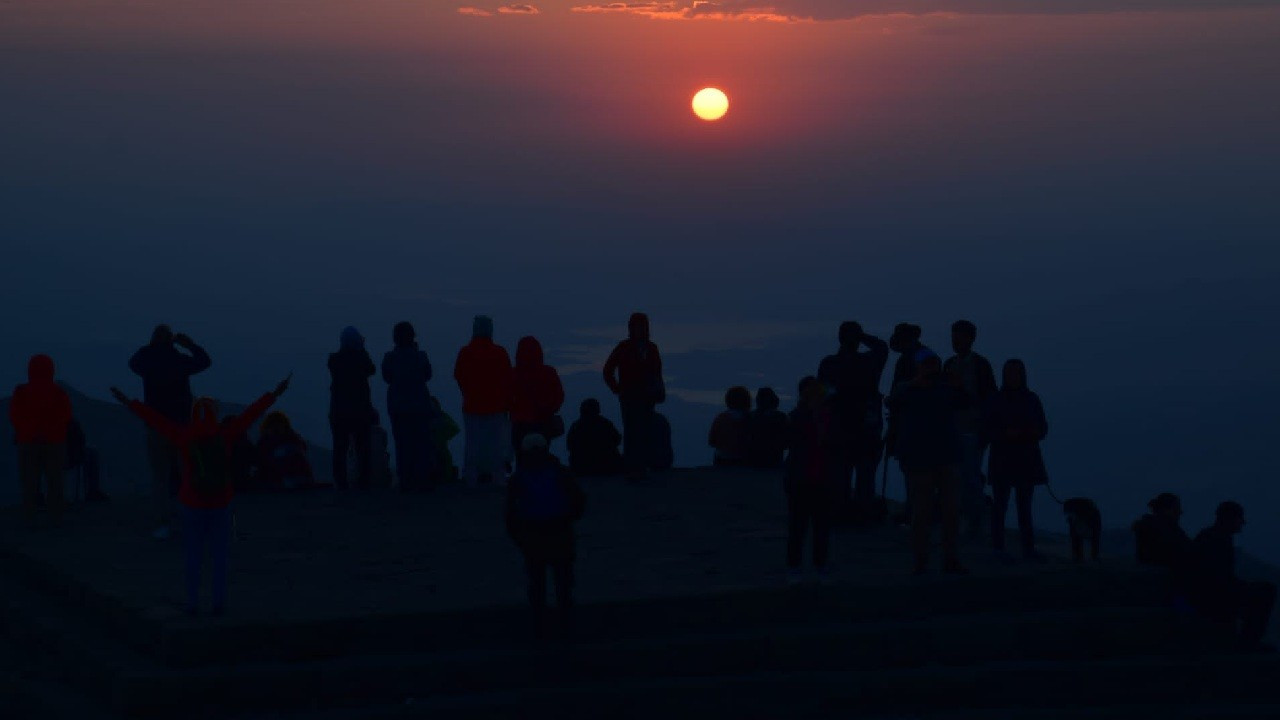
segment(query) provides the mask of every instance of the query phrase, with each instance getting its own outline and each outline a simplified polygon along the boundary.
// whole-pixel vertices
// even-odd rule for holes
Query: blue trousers
[[[188,611],[195,612],[197,608],[204,560],[207,553],[211,566],[213,605],[215,612],[225,608],[227,591],[227,568],[230,549],[231,519],[231,508],[207,509],[190,508],[184,506],[182,510],[185,559],[185,582]]]

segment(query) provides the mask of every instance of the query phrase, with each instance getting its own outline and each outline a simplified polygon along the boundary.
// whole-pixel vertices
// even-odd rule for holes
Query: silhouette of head
[[[262,436],[284,434],[291,434],[293,432],[290,421],[286,414],[281,411],[272,411],[265,416],[261,424],[261,432]]]
[[[473,338],[492,339],[494,332],[494,326],[493,321],[489,316],[481,315],[476,315],[473,320],[473,328],[472,332]]]
[[[546,437],[537,433],[531,433],[523,438],[520,449],[521,461],[525,463],[537,463],[546,459],[548,455],[548,441]]]
[[[724,400],[726,407],[730,410],[744,412],[749,412],[751,408],[751,393],[746,387],[736,386],[729,389],[724,396]]]
[[[364,346],[364,338],[355,327],[349,326],[340,331],[340,347],[344,349],[357,349]]]
[[[526,336],[518,340],[516,356],[516,366],[522,368],[543,366],[544,362],[544,354],[543,349],[539,341],[534,336]]]
[[[630,316],[628,324],[629,338],[641,342],[647,342],[650,338],[650,326],[649,319],[646,314],[639,312],[635,312]]]
[[[1027,375],[1025,364],[1019,359],[1009,359],[1004,364],[1002,370],[1002,389],[1009,390],[1022,390],[1027,388]]]
[[[903,353],[912,352],[920,346],[920,339],[922,331],[919,326],[909,323],[899,323],[895,328],[889,340],[890,348],[896,352]]]
[[[171,328],[166,324],[159,324],[154,329],[151,338],[151,344],[156,345],[171,345],[173,342],[174,334]]]
[[[758,410],[767,412],[777,410],[780,404],[780,399],[776,392],[770,387],[765,387],[758,390],[756,396],[756,405]]]
[[[28,379],[31,384],[47,384],[52,383],[55,375],[55,366],[54,362],[50,356],[42,354],[38,354],[31,357],[28,364]]]
[[[393,331],[393,341],[396,346],[406,346],[414,344],[416,339],[416,332],[412,324],[407,321],[402,321],[395,325]]]
[[[1148,506],[1154,514],[1171,518],[1176,521],[1181,517],[1182,513],[1180,498],[1176,495],[1172,493],[1164,492],[1149,501]]]
[[[601,415],[601,406],[599,401],[594,398],[586,398],[580,405],[580,415],[585,418],[592,417],[597,417]]]
[[[1216,508],[1216,524],[1221,527],[1225,528],[1232,533],[1239,533],[1243,528],[1245,524],[1244,509],[1240,503],[1233,501],[1224,501]]]
[[[800,380],[798,386],[799,404],[811,409],[815,409],[821,405],[825,397],[826,390],[822,383],[814,376],[806,376]]]
[[[863,329],[859,322],[853,321],[846,321],[840,324],[838,335],[839,343],[841,347],[857,347],[861,341],[863,334]]]
[[[930,380],[934,379],[941,374],[942,368],[942,362],[938,355],[927,349],[919,349],[913,357],[917,368],[917,376],[922,379]]]
[[[959,320],[951,325],[951,339],[952,347],[956,354],[961,355],[965,355],[971,351],[976,339],[977,330],[976,325],[967,320]]]

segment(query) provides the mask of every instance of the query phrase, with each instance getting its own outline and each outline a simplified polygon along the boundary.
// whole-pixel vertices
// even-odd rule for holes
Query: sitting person
[[[570,469],[577,476],[601,476],[621,473],[623,465],[619,447],[622,441],[622,435],[613,423],[602,415],[600,402],[592,397],[581,402],[579,419],[572,424],[567,437]]]
[[[273,411],[264,418],[261,427],[257,450],[258,462],[258,485],[265,489],[298,489],[315,485],[314,475],[307,455],[307,443],[292,427],[288,417],[280,411]]]
[[[788,419],[786,413],[779,410],[780,400],[774,389],[765,387],[758,390],[756,397],[756,409],[749,415],[749,457],[751,466],[759,468],[778,468],[782,466],[788,443]]]
[[[461,429],[455,420],[443,410],[438,398],[432,397],[431,401],[434,409],[434,413],[431,423],[433,440],[435,444],[436,477],[435,482],[449,482],[456,481],[459,477],[459,470],[455,464],[449,445],[450,441],[461,433]]]
[[[1178,568],[1187,561],[1191,547],[1191,540],[1179,523],[1182,512],[1179,496],[1170,493],[1162,493],[1148,502],[1150,512],[1134,523],[1132,527],[1135,537],[1137,560],[1138,564],[1171,568]]]
[[[1239,640],[1245,649],[1265,649],[1266,645],[1262,642],[1278,591],[1273,583],[1262,581],[1243,581],[1236,576],[1233,536],[1241,532],[1245,524],[1243,506],[1228,500],[1217,507],[1215,523],[1198,534],[1194,542],[1189,592],[1192,605],[1202,617],[1226,625],[1239,634]]]
[[[713,464],[719,467],[747,465],[749,459],[750,443],[748,420],[751,409],[751,395],[745,387],[738,386],[729,389],[725,395],[726,410],[718,415],[713,422],[708,435],[708,443],[714,449]]]

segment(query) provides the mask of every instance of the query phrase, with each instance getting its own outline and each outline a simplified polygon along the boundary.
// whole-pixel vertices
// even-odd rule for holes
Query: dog
[[[1100,559],[1100,543],[1102,528],[1101,513],[1096,503],[1089,498],[1077,497],[1068,499],[1062,505],[1068,523],[1073,555],[1077,562],[1083,561],[1086,539],[1091,542],[1091,558],[1095,561]]]

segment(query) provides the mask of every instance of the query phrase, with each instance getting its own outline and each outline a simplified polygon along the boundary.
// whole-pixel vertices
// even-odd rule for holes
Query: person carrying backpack
[[[516,471],[509,480],[506,508],[506,530],[524,556],[528,581],[528,599],[534,615],[535,629],[541,636],[545,618],[547,573],[551,572],[555,587],[559,619],[559,628],[562,639],[569,639],[575,552],[574,522],[581,518],[585,509],[585,495],[573,477],[548,450],[546,437],[535,433],[523,439]]]
[[[280,382],[274,390],[262,396],[231,421],[219,423],[217,402],[211,398],[200,398],[194,402],[189,424],[178,423],[149,405],[128,397],[118,388],[111,387],[112,396],[179,450],[181,481],[178,496],[182,508],[185,567],[186,609],[190,615],[198,614],[198,597],[204,557],[209,554],[212,573],[213,616],[225,613],[227,567],[230,548],[231,516],[230,505],[234,495],[232,476],[232,450],[236,438],[247,431],[288,388],[291,375]]]

